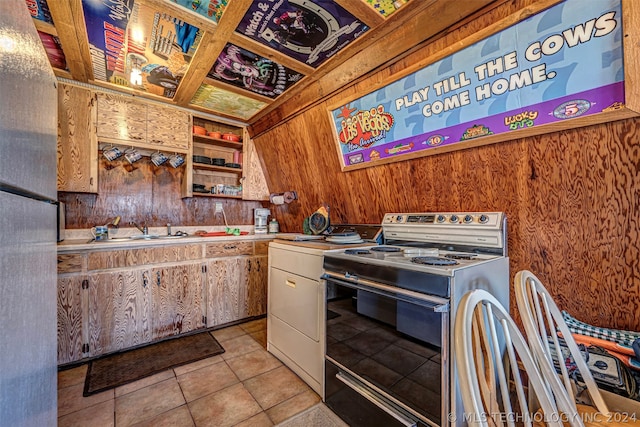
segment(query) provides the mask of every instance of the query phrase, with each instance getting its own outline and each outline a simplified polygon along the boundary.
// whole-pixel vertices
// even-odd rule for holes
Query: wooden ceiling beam
[[[386,18],[372,8],[364,1],[342,0],[335,0],[335,2],[369,27],[373,28],[384,23]]]
[[[47,22],[37,19],[33,18],[33,22],[35,27],[37,31],[41,32],[55,36],[57,36],[57,31],[54,25],[51,24]]]
[[[229,0],[228,4],[215,30],[209,30],[205,31],[189,66],[179,86],[173,99],[173,102],[182,106],[187,106],[202,83],[222,50],[249,8],[253,2],[252,0]]]
[[[52,1],[48,2],[49,9],[64,53],[66,62],[73,79],[82,82],[87,82],[93,79],[93,71],[86,33],[86,29],[81,0],[67,0],[63,1]]]

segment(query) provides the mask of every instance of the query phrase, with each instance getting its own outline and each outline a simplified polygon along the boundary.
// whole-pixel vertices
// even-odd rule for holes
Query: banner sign
[[[375,165],[376,160],[396,157],[401,160],[429,154],[430,149],[458,144],[463,148],[469,140],[598,113],[622,107],[624,103],[624,82],[621,5],[619,0],[568,0],[474,44],[382,88],[331,111],[343,167],[366,164]]]

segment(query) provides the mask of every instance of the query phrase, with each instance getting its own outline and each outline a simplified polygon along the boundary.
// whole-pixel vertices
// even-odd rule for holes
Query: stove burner
[[[379,247],[374,247],[370,249],[371,251],[380,252],[390,252],[388,253],[395,252],[399,252],[402,250],[399,248],[388,246],[377,246]]]
[[[430,257],[415,257],[411,259],[411,262],[418,264],[431,265],[442,266],[453,265],[457,265],[458,263],[456,260],[439,257]]]
[[[469,260],[477,256],[477,254],[446,254],[443,256],[450,259]]]
[[[346,254],[353,255],[365,255],[370,254],[372,253],[368,250],[364,249],[346,249],[344,253]]]

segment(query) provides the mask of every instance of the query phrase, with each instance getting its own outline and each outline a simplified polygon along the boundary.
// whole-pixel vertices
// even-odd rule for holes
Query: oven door
[[[448,356],[449,301],[444,298],[421,294],[366,280],[358,280],[336,273],[328,272],[324,275],[327,297],[326,330],[325,396],[326,404],[351,425],[373,426],[380,425],[440,425],[444,415],[448,412],[449,375]],[[361,419],[369,412],[372,419]],[[370,408],[363,414],[362,407]]]

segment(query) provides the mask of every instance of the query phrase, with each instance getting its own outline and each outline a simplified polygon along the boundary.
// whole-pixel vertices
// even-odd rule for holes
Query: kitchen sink
[[[106,242],[104,243],[111,242],[123,242],[135,240],[156,240],[175,239],[179,239],[189,237],[193,237],[195,236],[183,235],[145,235],[139,234],[141,235],[136,235],[125,237],[121,237],[111,238],[107,240],[93,241],[99,243]]]

